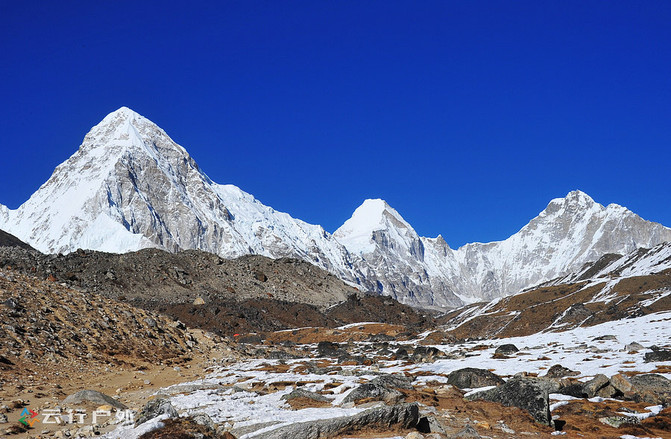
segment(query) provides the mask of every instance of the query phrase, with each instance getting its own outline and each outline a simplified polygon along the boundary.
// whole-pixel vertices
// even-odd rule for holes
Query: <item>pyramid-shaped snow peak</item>
[[[374,232],[379,231],[389,232],[393,230],[395,235],[404,236],[410,236],[412,240],[418,236],[410,224],[402,218],[400,214],[382,199],[367,199],[355,210],[353,214],[339,229],[334,232],[334,237],[352,253],[357,254],[365,254],[374,251],[376,247],[374,240]]]
[[[263,205],[252,196],[231,185],[220,185],[213,182],[203,173],[189,154],[154,123],[123,106],[107,116],[87,134],[78,151],[55,170],[51,178],[20,208],[7,214],[6,228],[41,251],[50,253],[70,252],[80,248],[116,252],[125,252],[147,247],[158,247],[173,251],[184,249],[202,249],[228,258],[249,254],[260,254],[273,257],[298,257],[330,270],[349,280],[356,278],[345,249],[319,226],[308,224]]]

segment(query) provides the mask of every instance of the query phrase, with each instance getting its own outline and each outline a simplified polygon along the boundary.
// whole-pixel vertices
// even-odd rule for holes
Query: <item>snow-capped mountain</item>
[[[456,250],[450,248],[442,237],[430,238],[420,237],[408,222],[383,200],[366,200],[332,236],[320,226],[306,223],[262,204],[251,195],[232,185],[220,185],[211,181],[184,149],[155,124],[124,106],[107,116],[87,134],[78,151],[56,169],[48,181],[15,211],[0,205],[0,227],[45,253],[71,252],[79,248],[121,253],[148,247],[158,247],[173,251],[184,249],[201,249],[229,258],[249,254],[259,254],[271,257],[298,257],[328,270],[345,280],[412,305],[444,307],[516,293],[525,288],[577,270],[586,262],[595,261],[607,253],[625,254],[639,247],[649,247],[671,240],[671,229],[646,221],[623,207],[614,204],[604,207],[579,190],[551,201],[547,208],[516,234],[501,242],[468,244]]]
[[[357,277],[348,259],[347,251],[320,226],[308,224],[264,205],[235,186],[215,184],[205,175],[187,152],[151,121],[124,107],[108,115],[88,133],[78,151],[56,169],[50,179],[25,203],[15,211],[6,211],[0,219],[0,227],[22,238],[41,251],[49,253],[68,252],[81,248],[121,253],[148,247],[159,247],[172,251],[197,248],[231,258],[248,254],[259,254],[276,258],[286,256],[299,257],[331,271],[348,280],[354,281]]]
[[[657,223],[647,221],[625,208],[615,204],[605,207],[595,202],[584,192],[573,191],[565,197],[552,200],[544,211],[518,232],[504,241],[468,244],[456,250],[451,249],[441,236],[433,239],[420,237],[398,213],[381,200],[367,200],[333,236],[362,261],[360,265],[369,278],[374,279],[382,293],[395,296],[398,300],[437,306],[453,305],[461,301],[487,300],[516,293],[528,287],[580,269],[585,263],[595,261],[605,254],[612,253],[626,254],[638,248],[649,248],[666,241],[671,241],[671,230]]]

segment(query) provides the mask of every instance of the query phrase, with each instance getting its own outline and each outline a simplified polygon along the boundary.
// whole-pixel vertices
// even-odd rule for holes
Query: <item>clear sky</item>
[[[278,210],[334,231],[365,198],[386,198],[424,237],[442,234],[453,248],[471,241],[501,240],[516,232],[555,198],[580,188],[602,204],[619,203],[648,219],[671,226],[671,11],[670,1],[254,1],[180,2],[158,1],[4,1],[0,1],[0,203],[15,209],[46,181],[55,167],[75,152],[87,131],[111,111],[125,105],[154,121],[186,149],[215,182],[236,185]]]

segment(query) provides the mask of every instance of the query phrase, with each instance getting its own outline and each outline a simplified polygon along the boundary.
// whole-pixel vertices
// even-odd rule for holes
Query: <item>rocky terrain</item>
[[[667,245],[622,257],[608,256],[569,278],[509,298],[465,308],[435,319],[386,297],[364,295],[325,272],[296,259],[274,260],[258,256],[227,260],[198,251],[171,253],[152,249],[121,255],[85,251],[50,256],[17,247],[0,248],[0,368],[0,433],[11,437],[202,438],[397,438],[503,438],[564,436],[587,438],[669,437],[671,433],[671,347],[668,336],[671,320],[668,301],[670,271],[663,270]],[[307,301],[322,288],[333,293],[308,303],[292,302],[268,296],[268,286],[284,286]],[[642,267],[657,267],[646,276],[632,276]],[[35,414],[32,428],[21,423],[30,412]],[[223,285],[239,287],[244,294],[232,294]],[[94,423],[91,413],[111,414]],[[86,416],[69,422],[71,410]],[[48,413],[62,422],[46,423]]]
[[[255,359],[216,365],[205,378],[164,388],[157,392],[145,422],[118,425],[107,438],[161,437],[163,427],[173,434],[204,433],[212,437],[267,438],[486,438],[551,437],[557,435],[575,438],[668,437],[671,432],[671,350],[666,331],[671,321],[669,312],[577,330],[489,341],[468,341],[426,346],[423,339],[404,332],[402,326],[375,324],[349,325],[324,332],[311,328],[241,337],[238,347],[254,353]]]
[[[65,255],[43,255],[38,252],[15,248],[0,248],[0,267],[9,267],[41,279],[48,279],[83,291],[95,293],[145,309],[161,312],[192,327],[206,330],[222,336],[231,336],[238,332],[268,331],[307,326],[333,327],[349,323],[365,321],[392,322],[406,324],[411,328],[422,329],[433,323],[432,318],[391,298],[365,294],[343,282],[331,274],[304,261],[286,258],[275,260],[261,256],[246,256],[235,259],[226,259],[200,251],[189,251],[172,253],[156,249],[147,249],[122,255],[82,250]]]

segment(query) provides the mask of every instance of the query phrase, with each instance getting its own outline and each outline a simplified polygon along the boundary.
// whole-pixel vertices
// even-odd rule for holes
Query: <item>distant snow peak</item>
[[[610,205],[606,208],[581,191],[572,191],[566,197],[552,200],[546,209],[514,235],[501,242],[468,244],[454,251],[441,237],[422,238],[399,213],[382,199],[366,199],[332,236],[320,226],[309,224],[267,206],[235,186],[215,184],[205,175],[187,152],[154,123],[125,106],[108,115],[87,134],[79,150],[56,169],[48,181],[15,211],[0,205],[0,227],[45,253],[66,253],[81,248],[122,253],[154,246],[168,250],[198,249],[229,258],[252,254],[303,259],[325,269],[360,288],[391,296],[404,303],[430,307],[458,306],[465,302],[500,297],[572,272],[608,253],[626,254],[640,247],[649,247],[671,240],[671,229],[644,220],[622,206]]]
[[[356,209],[352,215],[339,229],[335,231],[333,236],[351,252],[351,253],[361,255],[373,252],[376,247],[374,237],[375,231],[387,231],[394,228],[398,233],[416,235],[415,231],[409,223],[394,209],[385,201],[381,199],[367,199]]]

